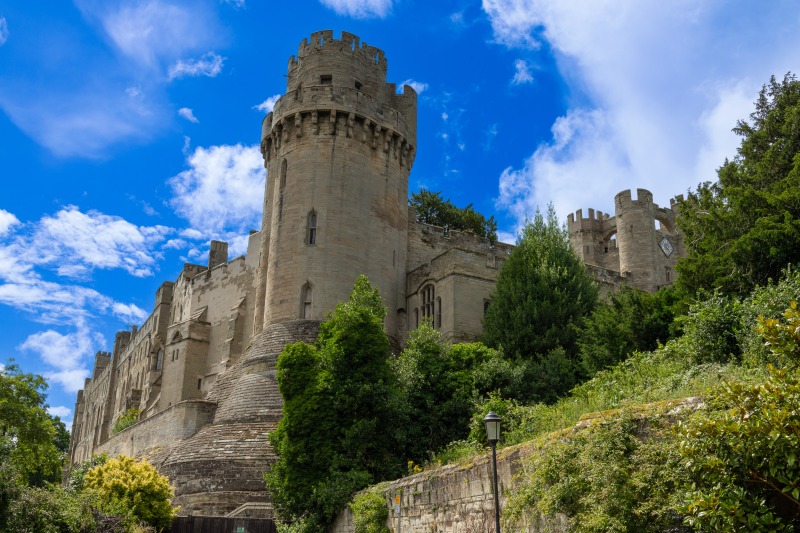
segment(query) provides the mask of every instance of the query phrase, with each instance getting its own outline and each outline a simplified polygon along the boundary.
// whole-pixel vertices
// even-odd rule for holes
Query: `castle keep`
[[[212,240],[207,265],[186,264],[176,280],[163,283],[156,293],[153,311],[141,327],[118,333],[111,353],[97,353],[92,376],[78,394],[69,453],[73,465],[101,452],[145,457],[171,479],[182,514],[271,516],[271,508],[262,477],[274,458],[266,437],[280,419],[282,404],[275,379],[276,357],[288,342],[315,340],[320,323],[339,301],[346,300],[357,276],[365,273],[380,292],[388,311],[384,326],[396,346],[423,320],[429,320],[452,342],[472,340],[482,331],[482,319],[500,268],[512,247],[470,234],[419,223],[408,203],[408,179],[416,151],[416,92],[406,84],[401,91],[386,81],[387,64],[384,53],[344,31],[338,39],[328,30],[303,40],[296,55],[289,59],[286,92],[262,122],[261,148],[267,175],[261,231],[251,233],[246,255],[228,261],[227,244]],[[589,212],[589,219],[570,215],[569,227],[574,248],[590,268],[608,284],[629,283],[649,291],[671,281],[675,257],[682,250],[672,211],[658,208],[647,191],[639,190],[635,201],[628,190],[616,196],[616,217]],[[139,422],[113,435],[114,423],[129,409],[140,409]]]

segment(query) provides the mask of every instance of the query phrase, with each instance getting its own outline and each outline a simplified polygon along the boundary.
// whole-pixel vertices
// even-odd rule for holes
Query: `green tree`
[[[671,337],[670,328],[674,317],[671,308],[674,292],[669,288],[664,288],[654,295],[634,288],[623,287],[611,294],[608,301],[599,303],[586,320],[580,329],[578,341],[583,369],[590,376],[623,360],[635,351],[650,351],[656,349],[659,342],[664,343]]]
[[[417,208],[417,218],[420,222],[452,229],[472,232],[482,237],[489,239],[492,244],[497,241],[497,224],[493,216],[487,219],[482,214],[475,211],[471,204],[463,208],[459,208],[446,199],[443,199],[440,192],[432,192],[422,188],[418,193],[412,193],[409,204]]]
[[[764,285],[769,279],[777,280],[785,266],[800,262],[800,83],[790,72],[779,82],[773,76],[760,92],[749,122],[740,120],[733,131],[743,138],[734,159],[723,164],[718,171],[718,181],[702,183],[681,205],[678,222],[685,235],[687,256],[678,261],[679,284],[692,293],[703,287],[708,290],[719,289],[726,293],[745,295],[755,286]]]
[[[402,412],[397,383],[389,364],[389,341],[383,329],[383,321],[386,312],[377,289],[373,288],[365,276],[359,276],[347,302],[340,303],[322,326],[315,345],[300,343],[288,345],[278,358],[277,379],[284,402],[283,417],[276,430],[270,434],[270,441],[278,457],[265,477],[279,518],[285,521],[303,521],[303,531],[323,531],[356,491],[374,482],[399,476],[403,466],[399,452],[404,444],[400,416]]]
[[[8,463],[9,472],[14,472],[23,485],[41,486],[49,482],[60,481],[63,452],[55,444],[64,445],[63,433],[58,431],[56,421],[47,413],[46,394],[47,383],[40,375],[22,373],[17,365],[10,363],[0,369],[0,463]]]
[[[466,438],[469,431],[469,421],[473,410],[475,399],[497,390],[507,395],[515,395],[522,389],[524,378],[524,369],[504,359],[501,353],[480,343],[464,343],[451,345],[444,340],[441,334],[428,323],[424,323],[412,332],[405,348],[393,364],[398,377],[403,395],[403,403],[408,410],[408,419],[414,422],[408,426],[408,446],[406,458],[420,463],[452,441]]]
[[[142,522],[161,531],[168,529],[177,512],[177,507],[172,507],[173,490],[167,478],[161,474],[146,460],[139,461],[123,455],[108,460],[88,471],[84,477],[84,491],[95,497],[99,507],[104,513],[125,517],[134,522]]]
[[[546,389],[556,394],[566,392],[574,383],[577,328],[583,318],[594,309],[599,290],[588,275],[583,265],[570,248],[567,229],[558,222],[554,209],[551,204],[545,217],[538,209],[533,220],[525,225],[516,246],[502,268],[484,320],[484,341],[489,347],[501,348],[507,357],[531,361],[530,374],[534,389],[540,384],[538,395]]]

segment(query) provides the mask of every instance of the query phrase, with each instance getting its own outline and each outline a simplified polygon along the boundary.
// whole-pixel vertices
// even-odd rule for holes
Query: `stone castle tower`
[[[394,84],[386,84],[387,63],[383,51],[359,42],[359,37],[343,31],[341,39],[334,39],[331,31],[321,31],[302,41],[297,54],[289,59],[286,93],[263,120],[261,147],[268,176],[263,217],[255,318],[268,336],[273,326],[300,319],[320,320],[348,295],[358,274],[365,274],[378,289],[388,310],[404,308],[408,213],[408,177],[413,161],[416,138],[417,94],[407,84],[399,95]],[[397,313],[388,313],[385,326],[390,336],[397,336]]]
[[[670,200],[670,208],[662,208],[653,202],[653,193],[644,189],[637,189],[637,197],[633,200],[631,190],[622,191],[615,196],[615,215],[611,216],[592,209],[588,209],[588,218],[583,218],[581,209],[568,216],[568,228],[573,249],[598,280],[608,288],[625,284],[650,292],[675,281],[677,259],[684,254],[683,238],[676,225],[676,217],[682,195]]]

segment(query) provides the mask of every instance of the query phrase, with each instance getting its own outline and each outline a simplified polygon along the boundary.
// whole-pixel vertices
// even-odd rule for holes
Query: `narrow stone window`
[[[307,220],[307,245],[315,245],[317,236],[317,214],[313,209],[309,214]]]
[[[436,309],[435,326],[437,329],[441,328],[442,312],[442,302],[440,297],[436,299]]]
[[[355,89],[359,91],[360,91],[363,89],[363,85],[361,82],[357,81],[355,81]]]
[[[323,85],[332,85],[332,75],[321,75],[320,78],[320,84]]]
[[[313,292],[310,282],[308,282],[301,288],[301,318],[306,319],[310,319],[311,317],[312,294]]]
[[[284,190],[286,183],[287,172],[288,164],[285,158],[281,165],[280,177],[279,184],[279,193],[278,218],[279,223],[282,219],[284,200]]]
[[[157,371],[162,369],[163,363],[163,349],[160,348],[157,353],[156,357],[155,366],[155,370]]]
[[[200,390],[202,385],[202,378],[199,378],[197,382],[197,389]]]
[[[666,282],[671,282],[671,268],[669,267],[665,267],[665,278]]]
[[[421,312],[423,319],[433,319],[435,311],[435,290],[433,285],[429,284],[424,287],[421,292],[422,300]]]
[[[484,316],[487,314],[490,306],[490,300],[486,299],[485,298],[483,305],[483,310]]]

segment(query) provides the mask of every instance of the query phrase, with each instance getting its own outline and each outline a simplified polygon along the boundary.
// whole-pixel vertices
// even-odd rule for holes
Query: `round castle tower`
[[[275,378],[277,356],[288,342],[314,342],[320,322],[339,301],[346,300],[358,275],[365,274],[378,289],[389,312],[385,323],[387,334],[397,336],[397,311],[405,306],[408,174],[413,161],[416,133],[416,93],[408,86],[398,95],[394,84],[386,84],[386,62],[382,50],[359,43],[357,36],[344,32],[338,41],[330,31],[323,31],[302,42],[297,56],[290,59],[287,92],[263,121],[261,147],[267,173],[254,322],[254,337],[239,362],[220,376],[205,398],[214,405],[212,421],[172,448],[159,467],[177,487],[174,502],[190,514],[270,516],[272,507],[264,487],[263,475],[275,458],[266,438],[281,418],[282,401]]]
[[[389,312],[385,324],[388,335],[397,336],[397,311],[405,306],[405,274],[407,249],[408,175],[413,162],[416,139],[416,92],[407,85],[399,95],[394,84],[386,84],[386,61],[383,51],[359,42],[359,37],[343,31],[340,39],[334,39],[331,31],[321,31],[302,41],[297,54],[289,59],[287,90],[263,121],[261,147],[267,174],[255,322],[268,333],[272,326],[298,320],[320,320],[341,301],[347,298],[357,276],[364,273],[379,290]]]

